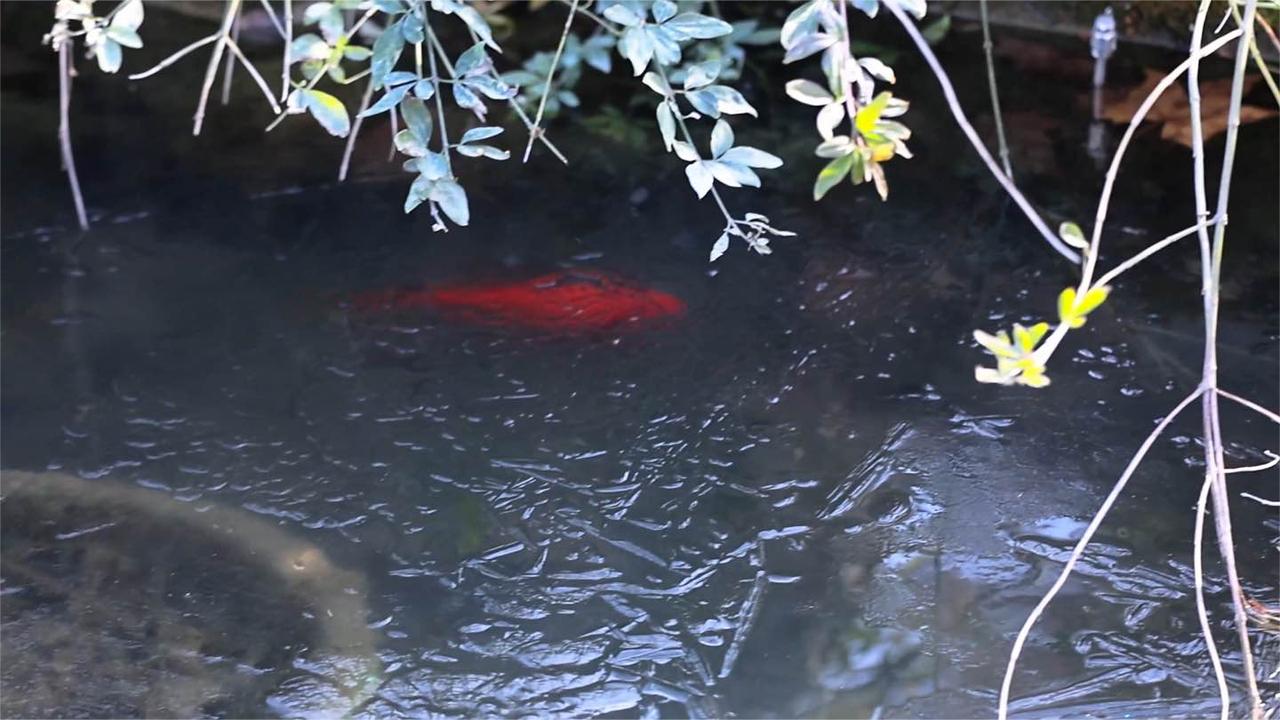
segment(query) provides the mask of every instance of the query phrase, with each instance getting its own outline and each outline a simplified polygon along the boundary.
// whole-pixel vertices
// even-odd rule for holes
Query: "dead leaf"
[[[1193,141],[1188,97],[1184,84],[1175,84],[1166,90],[1151,108],[1144,121],[1161,124],[1161,138],[1190,147]],[[1204,138],[1208,140],[1226,131],[1230,104],[1231,78],[1200,83],[1201,113]],[[1164,76],[1164,72],[1146,69],[1144,82],[1120,94],[1109,94],[1103,110],[1103,118],[1118,124],[1128,124],[1141,104]],[[1243,104],[1240,115],[1241,125],[1280,115],[1275,109]],[[1261,78],[1257,75],[1245,78],[1244,93],[1248,93]]]

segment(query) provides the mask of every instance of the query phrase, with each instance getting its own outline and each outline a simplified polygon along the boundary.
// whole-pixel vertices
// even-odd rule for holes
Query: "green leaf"
[[[795,79],[786,83],[785,90],[787,95],[798,102],[808,105],[821,107],[831,103],[834,99],[828,91],[817,83],[807,79]]]
[[[391,25],[378,37],[373,46],[371,66],[371,81],[378,85],[384,84],[401,55],[404,45],[404,39],[398,28],[398,25]]]
[[[935,45],[944,39],[949,32],[951,27],[951,15],[944,15],[937,20],[921,29],[921,34],[930,45]]]
[[[757,117],[757,112],[738,91],[730,87],[722,85],[713,85],[701,91],[710,94],[714,100],[718,111],[723,114],[729,115],[740,114],[748,114]]]
[[[314,34],[308,33],[295,38],[290,46],[289,56],[292,63],[306,60],[327,60],[332,51],[329,45],[320,37]]]
[[[713,158],[719,158],[732,147],[734,140],[734,134],[729,124],[723,120],[718,120],[712,130],[710,145],[710,153]]]
[[[474,33],[489,47],[497,52],[501,52],[499,45],[494,41],[491,27],[482,14],[474,8],[468,5],[463,5],[454,13],[463,20]]]
[[[1072,222],[1062,222],[1059,228],[1059,237],[1067,244],[1078,249],[1086,249],[1090,246],[1078,224]]]
[[[371,57],[372,53],[371,49],[360,46],[349,45],[343,49],[343,57],[347,60],[355,62],[362,62],[367,60]]]
[[[144,10],[142,0],[125,0],[115,11],[110,24],[111,29],[136,31],[144,19]],[[128,47],[141,47],[141,42],[137,45]]]
[[[676,122],[668,101],[665,100],[658,105],[656,112],[657,120],[666,150],[671,151],[673,143],[675,139],[676,127]]]
[[[879,4],[879,0],[852,0],[852,6],[863,12],[869,17],[873,18],[877,15]]]
[[[818,202],[833,187],[843,180],[845,176],[849,174],[853,161],[853,154],[836,158],[827,164],[820,172],[815,182],[814,189],[814,200]]]
[[[652,58],[654,52],[654,48],[652,40],[648,33],[644,32],[644,27],[630,27],[623,35],[618,44],[618,51],[631,62],[633,70],[635,76],[640,76]],[[609,9],[624,7],[616,5]]]
[[[710,39],[730,34],[733,28],[728,23],[718,19],[695,13],[687,12],[679,14],[662,24],[662,28],[673,35],[676,40],[680,41],[690,39]]]
[[[433,182],[425,176],[419,176],[414,180],[406,197],[404,208],[406,214],[410,212],[427,199],[431,190]]]
[[[108,73],[114,73],[118,71],[121,66],[122,60],[122,52],[121,45],[110,38],[103,36],[95,49],[95,55],[99,66],[102,71]]]
[[[460,107],[483,113],[485,109],[483,102],[465,83],[454,83],[452,87],[453,96],[455,101]]]
[[[455,73],[461,78],[486,72],[490,65],[484,43],[476,43],[460,55],[455,66]]]
[[[436,202],[448,217],[460,226],[467,226],[469,222],[469,208],[466,194],[462,186],[452,179],[442,179],[435,182],[430,192],[429,197],[432,201]]]
[[[654,0],[651,8],[651,12],[655,21],[660,24],[665,22],[672,18],[677,11],[677,7],[675,3],[670,0]]]
[[[399,29],[406,42],[410,44],[417,44],[422,42],[425,38],[425,28],[422,19],[417,16],[413,11],[405,15],[399,24]]]
[[[721,70],[721,62],[717,60],[710,60],[705,62],[694,64],[688,67],[683,84],[684,90],[695,90],[706,86],[715,81]]]
[[[410,89],[410,85],[403,85],[388,89],[379,100],[360,114],[359,117],[367,117],[379,114],[395,107],[403,99]]]
[[[123,46],[133,48],[141,48],[143,44],[142,40],[138,33],[131,29],[120,27],[115,27],[114,25],[107,28],[105,32],[106,36]]]
[[[337,98],[325,92],[314,90],[303,90],[303,99],[306,108],[325,130],[334,136],[345,137],[350,129],[350,119],[343,103]]]
[[[423,145],[429,142],[432,132],[432,118],[423,101],[414,97],[405,97],[400,105],[400,112],[405,122],[406,126]]]
[[[704,161],[695,161],[686,166],[686,173],[689,183],[699,198],[703,198],[710,191],[714,181],[714,177]]]
[[[692,105],[694,109],[706,116],[713,118],[719,118],[720,114],[719,107],[713,94],[706,90],[700,90],[692,92],[686,93],[685,98]]]
[[[643,22],[643,18],[630,8],[624,5],[614,4],[605,9],[604,16],[608,19],[627,27],[633,27],[639,25]]]
[[[815,33],[801,36],[796,42],[788,48],[783,60],[783,64],[789,64],[808,57],[822,51],[836,43],[837,39],[834,35],[822,33]]]
[[[724,232],[719,237],[710,251],[709,262],[714,262],[726,252],[729,246],[730,240],[728,233]]]
[[[435,84],[429,79],[421,79],[412,85],[414,95],[421,100],[428,100],[435,95]]]
[[[485,126],[471,129],[466,131],[461,138],[459,142],[461,144],[482,140],[497,136],[503,132],[503,127]]]
[[[766,169],[775,169],[783,164],[782,159],[770,153],[748,146],[738,146],[730,149],[718,158],[725,162]]]
[[[414,158],[419,158],[425,156],[428,151],[425,143],[421,140],[410,130],[405,129],[397,132],[393,139],[396,148],[402,153]]]

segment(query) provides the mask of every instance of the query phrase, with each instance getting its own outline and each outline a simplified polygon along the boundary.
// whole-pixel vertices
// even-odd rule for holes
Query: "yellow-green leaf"
[[[1110,287],[1094,287],[1087,291],[1083,298],[1078,298],[1075,288],[1064,289],[1060,295],[1058,303],[1059,315],[1062,322],[1072,328],[1080,328],[1085,324],[1086,316],[1104,302],[1110,291]]]
[[[887,106],[892,96],[890,92],[883,92],[878,95],[867,105],[858,111],[855,116],[855,128],[864,135],[874,132],[876,124],[880,119],[881,115]]]
[[[837,184],[848,174],[854,158],[852,153],[835,159],[830,162],[820,171],[814,186],[814,201],[819,200],[833,187]]]
[[[1078,249],[1088,249],[1088,243],[1079,225],[1073,222],[1062,222],[1059,228],[1059,237],[1067,244]]]
[[[1045,322],[1042,322],[1027,328],[1019,324],[1014,324],[1014,338],[1017,344],[1018,351],[1028,354],[1032,352],[1049,329],[1049,325]]]

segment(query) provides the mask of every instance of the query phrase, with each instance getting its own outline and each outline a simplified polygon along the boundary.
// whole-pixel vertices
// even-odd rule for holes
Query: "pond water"
[[[899,81],[916,99],[917,159],[890,168],[891,201],[846,186],[814,207],[805,180],[816,172],[808,108],[777,106],[748,141],[784,153],[795,179],[728,196],[736,211],[759,210],[800,235],[758,258],[737,247],[714,266],[706,262],[718,215],[691,195],[677,165],[644,154],[575,126],[553,126],[553,136],[580,147],[567,170],[546,157],[470,171],[473,226],[433,235],[426,213],[401,214],[405,183],[380,164],[385,127],[357,158],[357,183],[326,182],[340,148],[303,128],[286,138],[257,136],[258,121],[219,109],[205,138],[185,135],[188,98],[127,93],[95,76],[80,82],[82,174],[97,224],[89,234],[75,233],[49,130],[49,97],[19,70],[5,76],[3,283],[3,467],[61,479],[44,500],[8,475],[4,502],[3,715],[321,715],[351,709],[356,716],[961,717],[990,715],[1013,636],[1143,436],[1196,382],[1200,349],[1194,247],[1177,247],[1119,282],[1112,301],[1066,342],[1044,391],[975,385],[971,368],[983,360],[969,333],[1045,316],[1072,275],[984,179],[945,114],[932,81],[904,58]],[[1152,452],[1079,569],[1032,636],[1014,687],[1022,716],[1204,716],[1218,702],[1191,596],[1191,518],[1202,472],[1197,413],[1189,413]],[[566,335],[475,325],[423,311],[354,313],[344,300],[369,289],[521,279],[558,269],[604,269],[682,298],[689,310],[677,321],[637,331]],[[1246,128],[1226,275],[1223,370],[1229,388],[1269,404],[1277,395],[1275,122]],[[1081,150],[1088,117],[1069,92],[1027,79],[1005,89],[1028,137],[1054,122],[1023,185],[1057,218],[1090,218],[1101,176]],[[1186,151],[1142,135],[1110,225],[1110,262],[1188,223]],[[1241,567],[1251,597],[1275,602],[1277,516],[1232,492]],[[1228,459],[1253,464],[1277,447],[1274,427],[1227,407]],[[1241,699],[1228,596],[1212,558],[1208,598],[1234,688]],[[977,109],[985,96],[975,49],[951,49],[965,98]],[[320,559],[314,585],[295,585],[272,563],[298,554]],[[1255,632],[1260,672],[1274,682],[1280,639]],[[1233,489],[1274,498],[1276,474],[1233,475]],[[97,506],[77,483],[122,499]]]

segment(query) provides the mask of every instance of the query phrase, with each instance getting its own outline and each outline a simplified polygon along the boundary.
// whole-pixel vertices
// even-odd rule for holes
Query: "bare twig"
[[[230,54],[226,58],[223,73],[223,82],[220,100],[222,105],[225,106],[229,104],[230,96],[235,64],[235,60]],[[240,25],[242,13],[242,7],[237,9],[235,17],[232,24],[231,35],[228,41],[238,43],[240,32]]]
[[[1246,492],[1243,492],[1239,495],[1244,498],[1249,499],[1269,507],[1280,507],[1280,501],[1276,501],[1264,499]]]
[[[1249,46],[1250,53],[1258,70],[1272,94],[1273,99],[1280,105],[1280,90],[1257,45],[1256,38]],[[1230,0],[1230,11],[1238,26],[1242,25],[1243,21],[1238,8],[1238,0]],[[1266,31],[1271,32],[1261,15],[1256,15],[1257,21]],[[1276,36],[1272,35],[1273,41]]]
[[[522,162],[528,163],[534,140],[542,134],[541,124],[548,97],[550,93],[556,69],[560,61],[571,27],[580,0],[572,0],[570,7],[556,51],[550,66],[533,125],[529,130],[529,138],[525,150]]]
[[[264,9],[270,21],[277,31],[281,38],[286,38],[286,34],[284,28],[278,15],[272,7],[269,0],[260,0],[260,3]]]
[[[440,83],[440,78],[437,66],[436,53],[438,53],[443,63],[448,70],[451,77],[456,77],[452,64],[436,36],[428,20],[426,27],[426,32],[430,47],[427,54],[433,83],[435,87],[434,97],[436,102],[441,143],[441,151],[445,158],[447,168],[452,176],[451,156],[442,96],[443,92]],[[421,42],[414,46],[418,56],[418,65],[421,66]],[[430,205],[434,208],[434,202]]]
[[[888,0],[882,4],[889,9],[902,25],[930,67],[941,87],[950,109],[957,123],[993,175],[1009,194],[1044,239],[1061,255],[1074,263],[1080,263],[1081,259],[1078,253],[1068,247],[1048,226],[1031,204],[1008,176],[1003,173],[964,113],[950,79],[930,47],[913,22],[900,7],[897,0]]]
[[[218,40],[218,35],[214,34],[205,37],[190,44],[172,54],[153,67],[143,72],[132,74],[127,77],[131,80],[139,80],[147,78],[154,75],[173,64],[183,57],[197,49],[214,42]]]
[[[283,12],[284,42],[282,62],[282,82],[279,102],[285,102],[289,94],[291,75],[291,48],[293,37],[292,0],[283,0]]]
[[[1244,398],[1219,388],[1216,389],[1217,394],[1235,402],[1260,414],[1274,422],[1280,424],[1280,415],[1257,404]]]
[[[1231,592],[1233,612],[1241,653],[1241,663],[1250,701],[1250,714],[1254,720],[1263,719],[1262,701],[1258,686],[1249,634],[1248,618],[1236,563],[1225,472],[1225,461],[1218,406],[1217,332],[1221,267],[1225,241],[1228,203],[1239,131],[1244,79],[1248,58],[1248,51],[1253,43],[1257,0],[1247,0],[1243,14],[1242,35],[1237,45],[1222,167],[1218,183],[1217,214],[1212,252],[1212,294],[1205,298],[1206,324],[1204,377],[1212,390],[1203,401],[1207,436],[1211,436],[1211,442],[1206,442],[1206,455],[1211,449],[1215,457],[1211,469],[1215,471],[1215,481],[1211,490],[1214,503],[1214,514],[1219,550],[1223,560]]]
[[[1163,93],[1177,81],[1190,67],[1241,35],[1241,31],[1237,29],[1225,34],[1192,54],[1158,82],[1136,111],[1118,145],[1105,178],[1095,218],[1091,241],[1082,270],[1082,277],[1078,292],[1083,293],[1091,287],[1092,274],[1096,265],[1102,232],[1109,209],[1110,199],[1119,174],[1120,166],[1129,144],[1142,121]],[[1197,218],[1203,221],[1207,215]]]
[[[1209,226],[1212,221],[1205,221],[1168,236],[1157,242],[1150,245],[1140,252],[1127,259],[1100,277],[1092,286],[1096,287],[1106,287],[1119,276],[1152,255],[1177,241]]]
[[[225,49],[226,41],[229,37],[232,24],[240,6],[241,0],[228,0],[222,26],[219,31],[212,55],[206,72],[193,122],[193,135],[199,135],[202,127],[209,95],[215,78],[219,62]]]
[[[1256,472],[1270,469],[1280,463],[1280,456],[1268,451],[1264,451],[1271,459],[1266,462],[1248,466],[1244,466],[1233,468],[1225,468],[1224,473],[1228,474],[1250,472]]]
[[[64,169],[67,173],[79,225],[82,230],[86,231],[90,228],[79,182],[72,150],[69,121],[69,112],[71,93],[71,68],[70,51],[73,41],[68,38],[62,42],[58,50],[59,76],[59,124],[58,135]]]
[[[1053,599],[1065,584],[1088,544],[1133,474],[1152,446],[1170,423],[1190,404],[1206,392],[1206,387],[1200,386],[1190,393],[1166,416],[1156,426],[1143,442],[1087,527],[1072,551],[1060,575],[1031,612],[1016,637],[1001,687],[998,710],[1000,720],[1007,718],[1011,685],[1017,661],[1033,627]]]
[[[532,134],[534,125],[528,115],[514,98],[507,99],[508,105],[516,114],[528,131]],[[564,164],[569,164],[566,156],[548,138],[544,130],[537,133],[539,141],[558,159]],[[467,28],[473,42],[480,42],[474,31]],[[501,79],[495,69],[490,68],[489,75],[495,79]],[[584,11],[580,8],[579,13]]]
[[[229,40],[226,45],[231,52],[240,62],[258,86],[274,112],[278,114],[280,112],[280,108],[269,87],[266,81],[244,54],[234,40]]]
[[[1198,619],[1214,673],[1220,699],[1220,720],[1228,720],[1230,705],[1230,695],[1220,657],[1214,637],[1204,597],[1203,549],[1204,519],[1206,512],[1206,502],[1214,479],[1212,474],[1207,473],[1197,501],[1193,540],[1193,560],[1195,597]]]
[[[345,181],[348,171],[356,140],[364,120],[363,114],[369,104],[375,83],[371,80],[367,84],[364,92],[350,132],[347,139],[338,174],[339,183]]]
[[[1012,180],[1014,176],[1011,166],[1008,146],[1004,130],[993,59],[993,46],[990,33],[988,13],[988,0],[979,0],[981,25],[983,33],[983,45],[995,128],[997,136],[998,152],[1006,175]]]

